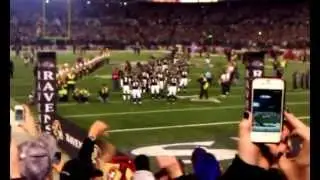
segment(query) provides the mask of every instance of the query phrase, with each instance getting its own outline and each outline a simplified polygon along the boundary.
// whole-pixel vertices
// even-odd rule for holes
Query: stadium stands
[[[126,6],[122,6],[118,4],[104,4],[106,5],[92,3],[90,6],[86,4],[82,4],[82,11],[76,12],[73,10],[71,20],[71,39],[80,42],[85,42],[89,41],[94,44],[109,44],[120,43],[128,45],[140,41],[147,49],[157,45],[188,44],[195,42],[201,44],[207,44],[241,46],[255,46],[278,45],[284,47],[304,47],[309,45],[309,11],[307,2],[280,2],[256,3],[252,2],[240,3],[235,2],[233,3],[220,3],[207,5],[187,4],[176,4],[130,3]],[[17,7],[25,7],[25,2],[18,0],[12,3],[16,3],[19,5],[13,7],[11,19],[11,40],[13,41],[17,36],[21,37],[23,42],[28,43],[38,40],[42,30],[42,36],[66,36],[68,20],[66,16],[68,9],[64,8],[58,9],[54,9],[56,14],[51,14],[47,15],[45,33],[41,27],[41,2],[32,2],[32,7],[22,11]],[[61,25],[61,31],[57,31],[56,25]]]

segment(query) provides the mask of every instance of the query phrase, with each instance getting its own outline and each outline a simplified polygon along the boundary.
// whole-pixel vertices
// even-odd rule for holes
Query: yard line
[[[155,130],[172,129],[182,128],[195,127],[215,126],[224,125],[237,124],[240,122],[238,121],[227,121],[225,122],[219,122],[209,123],[191,124],[181,125],[163,126],[155,127],[137,128],[119,129],[117,129],[109,131],[109,132],[113,133],[122,132],[129,132],[144,131]],[[302,117],[298,117],[298,119],[308,119],[311,117],[307,116],[300,116]]]
[[[236,109],[244,108],[244,105],[234,105],[230,106],[226,106],[210,107],[204,107],[184,108],[172,109],[154,110],[140,111],[124,112],[120,112],[92,114],[85,114],[67,115],[63,117],[70,118],[83,118],[88,117],[107,116],[119,116],[123,115],[142,114],[150,114],[157,113],[176,112],[195,111],[217,110]],[[307,101],[302,101],[300,102],[288,102],[287,105],[305,105],[310,103]]]

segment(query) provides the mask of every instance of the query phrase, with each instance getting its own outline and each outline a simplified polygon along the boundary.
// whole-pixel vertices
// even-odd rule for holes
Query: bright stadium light
[[[262,34],[261,30],[260,32],[259,30],[258,35],[261,36]]]
[[[45,0],[45,2],[47,5],[50,1],[49,0]]]
[[[87,1],[87,5],[90,5],[91,3],[91,1]]]
[[[124,2],[123,5],[126,6],[127,4],[127,2]]]

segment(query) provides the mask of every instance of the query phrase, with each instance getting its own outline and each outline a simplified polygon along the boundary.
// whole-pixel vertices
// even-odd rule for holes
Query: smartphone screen
[[[15,109],[15,117],[16,121],[22,121],[23,119],[23,110],[21,110],[17,109],[16,111]]]
[[[261,89],[254,89],[253,92],[252,112],[253,114],[253,127],[252,131],[257,132],[280,132],[281,130],[282,113],[283,108],[282,107],[283,94],[283,90]]]

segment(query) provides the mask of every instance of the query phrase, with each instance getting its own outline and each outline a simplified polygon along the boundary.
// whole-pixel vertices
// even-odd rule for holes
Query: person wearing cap
[[[61,171],[60,176],[60,180],[89,180],[93,178],[101,177],[103,176],[103,172],[95,167],[95,165],[93,162],[92,157],[95,147],[96,139],[101,136],[105,134],[105,131],[108,129],[108,125],[101,121],[95,121],[91,126],[89,130],[88,137],[84,140],[81,148],[80,149],[77,157],[67,162],[66,162]]]
[[[215,156],[205,151],[205,150],[201,148],[197,148],[193,151],[192,158],[192,164],[194,173],[197,180],[217,180],[220,178],[221,174],[220,168],[220,164],[215,157]]]
[[[61,163],[61,154],[58,149],[56,139],[52,136],[47,134],[43,134],[37,139],[24,142],[18,145],[15,140],[16,139],[11,138],[10,157],[10,162],[11,170],[10,175],[11,179],[20,180],[42,180],[50,178],[52,171],[54,166],[59,166]]]

